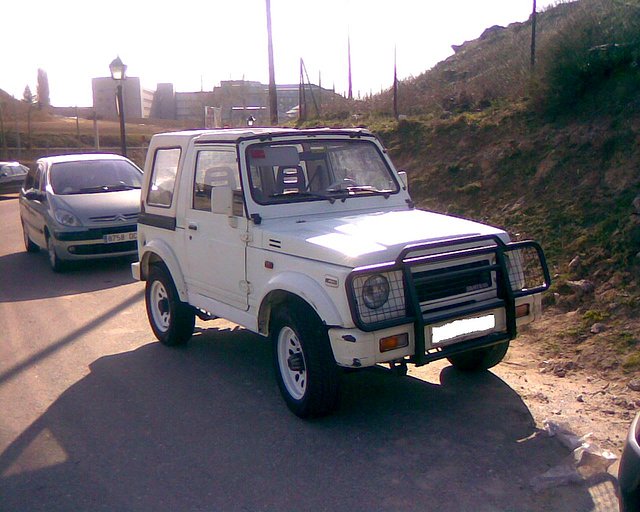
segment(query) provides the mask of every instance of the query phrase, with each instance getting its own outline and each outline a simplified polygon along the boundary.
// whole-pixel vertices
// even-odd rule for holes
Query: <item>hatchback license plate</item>
[[[104,235],[103,238],[104,243],[115,243],[122,242],[133,241],[137,239],[137,232],[129,232],[125,233],[116,233]]]
[[[496,327],[495,315],[492,314],[474,318],[467,318],[453,321],[444,325],[438,326],[432,328],[432,344],[439,344],[448,341],[453,340],[458,337],[486,331],[490,331]]]

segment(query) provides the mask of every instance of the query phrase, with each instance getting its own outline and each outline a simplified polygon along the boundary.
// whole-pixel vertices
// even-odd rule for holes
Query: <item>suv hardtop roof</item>
[[[153,136],[166,139],[175,138],[193,140],[198,144],[218,142],[227,142],[236,143],[245,140],[257,139],[258,140],[268,140],[277,137],[307,137],[326,136],[375,137],[372,133],[365,129],[359,128],[346,128],[342,129],[328,128],[300,129],[290,128],[238,128],[234,129],[192,130],[185,131],[164,133]]]

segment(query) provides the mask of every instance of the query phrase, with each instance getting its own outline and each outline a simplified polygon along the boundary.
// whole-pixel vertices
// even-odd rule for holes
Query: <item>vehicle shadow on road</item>
[[[54,273],[50,268],[46,251],[42,250],[38,253],[30,254],[25,252],[8,254],[0,257],[0,264],[2,284],[0,288],[0,302],[14,302],[63,296],[96,291],[115,287],[134,282],[130,268],[131,258],[123,257],[108,259],[80,261],[71,263],[66,271],[62,273]]]
[[[579,486],[534,492],[527,482],[561,461],[567,452],[553,439],[537,435],[533,418],[518,394],[491,372],[467,376],[447,367],[440,374],[440,382],[427,382],[376,368],[344,375],[342,408],[330,417],[305,422],[290,414],[278,394],[271,368],[271,350],[268,342],[239,328],[231,330],[209,329],[199,331],[185,348],[170,349],[153,342],[133,351],[100,358],[91,365],[91,373],[63,393],[35,423],[22,433],[0,456],[0,499],[3,511],[24,510],[244,510],[349,510],[492,511],[593,510],[590,494]]]

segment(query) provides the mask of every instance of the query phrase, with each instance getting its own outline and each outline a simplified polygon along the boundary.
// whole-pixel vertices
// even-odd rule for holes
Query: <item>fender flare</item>
[[[314,310],[325,325],[336,326],[343,325],[344,321],[331,298],[319,283],[307,275],[296,272],[288,271],[281,273],[269,280],[263,290],[258,313],[258,329],[260,334],[267,335],[269,328],[269,315],[273,297],[279,292],[292,295],[304,301]]]
[[[156,239],[144,245],[142,255],[140,259],[141,278],[145,280],[148,278],[150,266],[159,260],[166,266],[170,273],[181,301],[188,302],[188,288],[177,258],[174,252],[169,245],[162,241]]]

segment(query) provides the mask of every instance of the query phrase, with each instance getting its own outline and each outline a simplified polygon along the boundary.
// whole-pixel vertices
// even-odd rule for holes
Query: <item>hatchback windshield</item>
[[[110,192],[141,188],[142,174],[135,166],[125,160],[89,160],[85,161],[63,162],[53,164],[50,170],[50,182],[54,192],[60,195]]]
[[[251,145],[247,155],[250,176],[252,197],[259,203],[266,204],[324,199],[332,201],[353,196],[380,195],[387,196],[399,191],[398,184],[377,147],[372,142],[361,140],[320,140],[311,142],[268,143]]]

